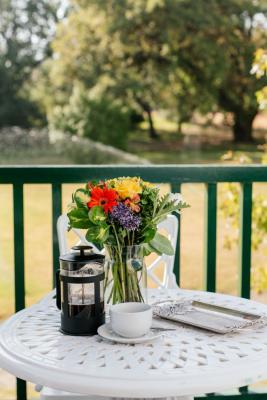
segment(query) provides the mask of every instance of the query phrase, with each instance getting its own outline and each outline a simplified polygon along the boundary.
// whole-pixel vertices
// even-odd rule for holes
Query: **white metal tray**
[[[234,309],[227,308],[221,306],[193,300],[194,301],[162,301],[153,305],[153,310],[154,316],[185,324],[191,325],[200,328],[223,334],[235,331],[260,324],[267,324],[267,319],[263,316]]]

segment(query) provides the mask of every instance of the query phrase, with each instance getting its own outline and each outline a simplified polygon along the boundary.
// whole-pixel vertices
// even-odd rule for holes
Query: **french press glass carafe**
[[[57,273],[57,306],[61,311],[61,332],[72,335],[91,335],[96,334],[99,326],[105,323],[104,298],[104,255],[94,253],[91,246],[75,246],[71,249],[74,251],[60,257],[60,269]]]

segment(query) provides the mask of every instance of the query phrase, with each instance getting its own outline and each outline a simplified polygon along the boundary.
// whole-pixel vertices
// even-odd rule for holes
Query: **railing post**
[[[13,194],[14,232],[14,247],[15,281],[15,311],[17,312],[25,308],[25,282],[24,259],[24,212],[23,189],[23,184],[14,184],[13,187]],[[16,388],[17,392],[17,400],[27,400],[27,389],[26,382],[17,378],[17,384]]]
[[[174,214],[178,220],[178,234],[177,238],[175,251],[174,268],[174,272],[178,286],[180,286],[180,248],[181,228],[181,215],[177,212],[174,213]],[[181,184],[179,183],[175,184],[171,184],[171,191],[174,193],[180,193],[181,191]]]
[[[52,229],[53,251],[53,287],[55,287],[56,272],[59,267],[59,249],[58,245],[57,228],[57,220],[60,215],[61,215],[62,211],[62,186],[63,185],[55,183],[57,184],[52,184]]]
[[[246,298],[250,298],[251,260],[251,234],[252,212],[252,183],[241,183],[240,206],[240,223],[239,246],[239,292],[242,297]]]
[[[204,286],[205,290],[212,292],[216,292],[216,252],[217,210],[217,187],[216,183],[207,183],[205,189],[205,214],[204,235],[205,239],[204,244]]]

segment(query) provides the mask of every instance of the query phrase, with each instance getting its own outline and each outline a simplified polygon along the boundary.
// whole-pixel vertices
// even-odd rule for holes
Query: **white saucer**
[[[98,328],[98,335],[103,338],[114,342],[128,344],[132,344],[143,343],[155,340],[162,336],[162,333],[157,332],[153,332],[151,329],[148,333],[141,337],[135,338],[127,338],[120,336],[114,332],[112,331],[110,323],[106,323]]]

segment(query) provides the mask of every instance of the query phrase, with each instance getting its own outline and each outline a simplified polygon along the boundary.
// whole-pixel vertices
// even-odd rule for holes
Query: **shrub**
[[[108,98],[91,99],[89,95],[83,91],[75,89],[67,105],[57,106],[54,110],[50,120],[52,127],[62,131],[88,138],[123,149],[127,147],[127,137],[130,125],[130,119],[128,111],[124,110],[122,106],[113,101]]]

